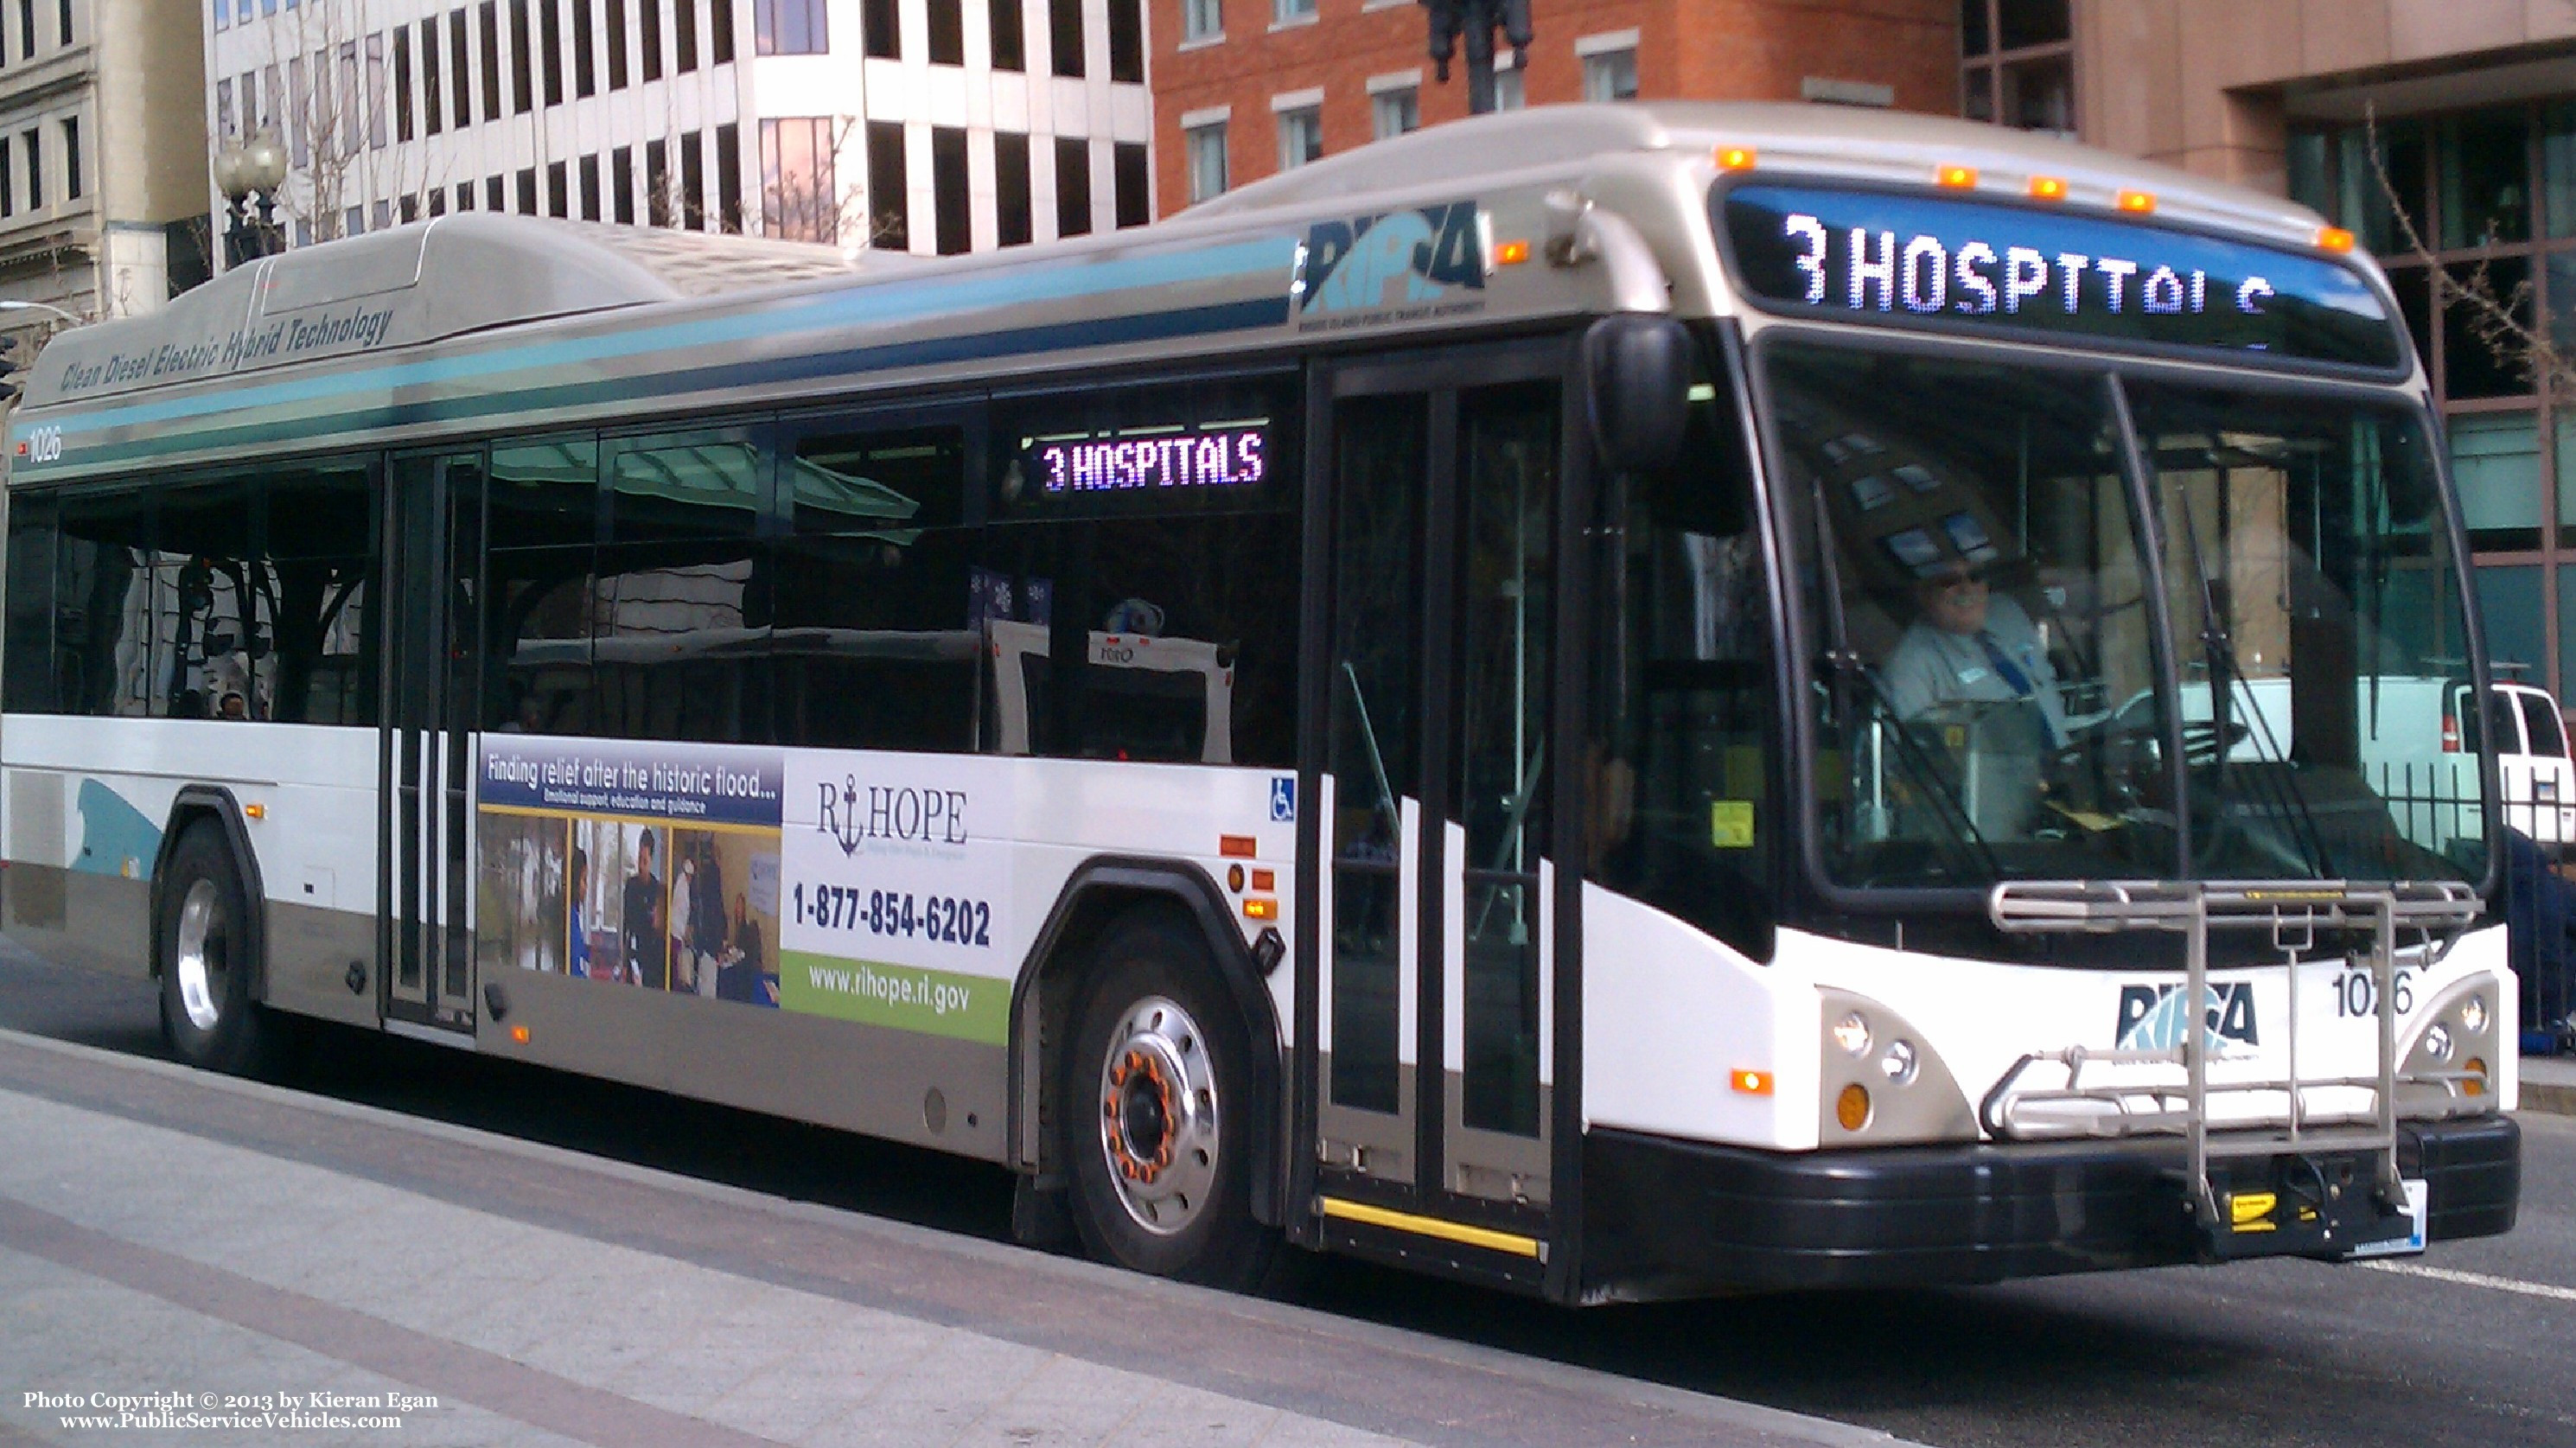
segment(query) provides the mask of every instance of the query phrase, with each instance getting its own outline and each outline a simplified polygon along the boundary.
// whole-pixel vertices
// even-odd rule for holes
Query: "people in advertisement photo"
[[[565,820],[485,810],[480,818],[480,872],[476,929],[483,966],[512,965],[541,972],[560,973],[567,969],[564,947],[568,891]]]
[[[634,861],[633,872],[624,878],[622,893],[622,939],[624,980],[653,989],[667,989],[669,971],[669,944],[661,927],[666,913],[662,879],[657,872],[657,837],[662,832],[650,826],[625,825],[612,827],[628,833],[630,858]]]

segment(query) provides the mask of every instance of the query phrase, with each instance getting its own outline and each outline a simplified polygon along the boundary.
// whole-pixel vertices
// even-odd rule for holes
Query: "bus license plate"
[[[2428,1183],[2422,1179],[2405,1179],[2401,1184],[2406,1194],[2410,1230],[2408,1235],[2359,1246],[2346,1254],[2348,1260],[2424,1253],[2426,1246]]]

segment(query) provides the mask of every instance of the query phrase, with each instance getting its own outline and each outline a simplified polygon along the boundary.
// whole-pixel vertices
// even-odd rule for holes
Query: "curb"
[[[2520,1086],[2519,1111],[2569,1116],[2576,1116],[2576,1084],[2550,1083],[2535,1083],[2526,1079]]]

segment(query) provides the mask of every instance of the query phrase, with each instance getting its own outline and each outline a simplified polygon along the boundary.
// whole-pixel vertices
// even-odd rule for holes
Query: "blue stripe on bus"
[[[1279,326],[1289,318],[1289,301],[1280,297],[968,335],[923,339],[750,363],[731,363],[653,375],[651,392],[637,389],[631,379],[595,379],[450,400],[394,403],[332,418],[329,432],[342,433],[461,420],[505,412],[540,412],[584,406],[610,390],[628,398],[778,385],[901,367],[979,360]],[[255,442],[279,434],[322,430],[275,420],[193,433],[191,443],[210,448],[232,441]],[[121,450],[109,449],[106,455],[113,461]]]
[[[71,435],[196,416],[319,400],[358,392],[471,380],[506,372],[611,360],[644,353],[737,342],[784,333],[905,321],[959,311],[1065,300],[1123,290],[1224,279],[1271,269],[1280,270],[1281,317],[1295,238],[1270,237],[1168,256],[1124,258],[1062,269],[1010,270],[995,276],[858,286],[801,303],[588,338],[501,349],[473,356],[433,359],[282,382],[217,394],[133,404],[45,422]],[[28,433],[24,424],[11,428],[12,441]]]

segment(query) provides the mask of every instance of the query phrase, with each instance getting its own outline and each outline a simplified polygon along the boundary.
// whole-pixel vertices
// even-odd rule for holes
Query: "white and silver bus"
[[[256,261],[144,318],[72,329],[49,346],[12,428],[0,730],[0,925],[40,952],[157,979],[174,1050],[213,1069],[259,1070],[297,1017],[338,1021],[938,1148],[1016,1171],[1015,1229],[1154,1273],[1255,1284],[1294,1243],[1584,1303],[1766,1287],[1936,1283],[2277,1254],[2347,1257],[2508,1230],[2518,1205],[2516,986],[2486,905],[2496,876],[2491,754],[2392,786],[2367,740],[2431,679],[2473,698],[2489,685],[2424,377],[2381,273],[2314,216],[2277,200],[2007,130],[1809,106],[1554,107],[1439,128],[1312,164],[1140,230],[940,262],[470,213]]]

